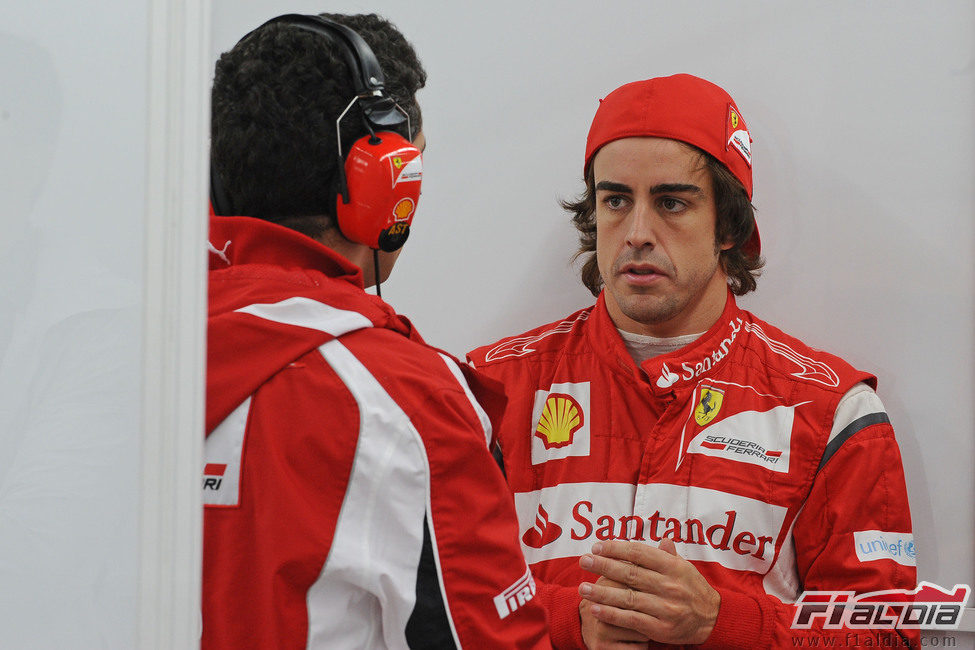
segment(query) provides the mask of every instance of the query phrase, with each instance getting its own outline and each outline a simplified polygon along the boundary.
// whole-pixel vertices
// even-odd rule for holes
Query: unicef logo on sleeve
[[[859,531],[853,533],[856,556],[862,562],[874,561],[888,559],[905,566],[916,566],[916,547],[912,534],[873,530]]]

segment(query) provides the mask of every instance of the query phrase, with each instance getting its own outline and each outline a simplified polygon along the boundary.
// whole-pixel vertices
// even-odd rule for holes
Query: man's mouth
[[[621,274],[629,274],[641,276],[661,275],[665,275],[660,269],[652,265],[644,264],[637,264],[631,263],[623,266],[621,270]]]
[[[631,262],[622,266],[620,270],[620,275],[629,283],[639,285],[647,285],[652,284],[666,277],[666,274],[658,267],[652,264]]]

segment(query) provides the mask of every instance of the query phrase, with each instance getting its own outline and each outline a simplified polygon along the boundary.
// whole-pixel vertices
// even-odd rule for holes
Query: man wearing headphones
[[[865,592],[914,589],[916,576],[910,513],[899,451],[873,376],[808,346],[738,307],[735,297],[753,291],[762,260],[752,204],[751,138],[744,118],[729,94],[709,81],[683,74],[626,84],[602,99],[588,134],[584,167],[585,191],[578,201],[564,204],[580,233],[583,282],[597,298],[596,304],[559,321],[471,352],[473,365],[506,384],[509,400],[498,438],[521,525],[523,549],[539,582],[538,598],[548,608],[553,646],[601,648],[682,646],[763,649],[824,646],[917,647],[917,631],[839,624],[844,608],[832,608],[828,626],[822,612],[798,618],[795,603],[804,591]]]
[[[202,648],[210,649],[431,647],[528,648],[548,646],[543,610],[533,600],[535,586],[518,544],[515,513],[504,480],[487,449],[492,423],[471,392],[493,398],[464,364],[425,344],[406,319],[365,289],[388,276],[414,216],[422,173],[421,117],[415,95],[426,75],[410,43],[388,22],[375,15],[279,16],[247,35],[217,62],[212,99],[212,199],[209,289]]]

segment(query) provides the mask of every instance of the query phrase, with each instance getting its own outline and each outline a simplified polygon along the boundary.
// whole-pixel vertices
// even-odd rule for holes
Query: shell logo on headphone
[[[397,222],[409,221],[415,209],[415,203],[410,197],[405,197],[399,201],[393,209],[394,219]]]

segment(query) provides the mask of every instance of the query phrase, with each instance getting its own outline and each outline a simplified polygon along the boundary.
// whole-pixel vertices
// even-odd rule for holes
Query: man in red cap
[[[804,591],[864,592],[914,588],[916,576],[911,522],[900,455],[873,376],[797,340],[738,307],[735,297],[754,290],[762,260],[752,204],[751,137],[742,113],[727,92],[703,79],[684,74],[626,84],[603,99],[589,131],[584,168],[586,189],[578,201],[564,204],[580,233],[583,282],[597,298],[596,304],[565,319],[472,351],[468,357],[476,367],[505,384],[510,402],[497,438],[521,525],[523,550],[539,583],[538,598],[546,605],[555,647],[698,645],[711,648],[783,648],[806,642],[903,647],[918,644],[917,630],[824,628],[824,615],[798,621],[794,604]]]

